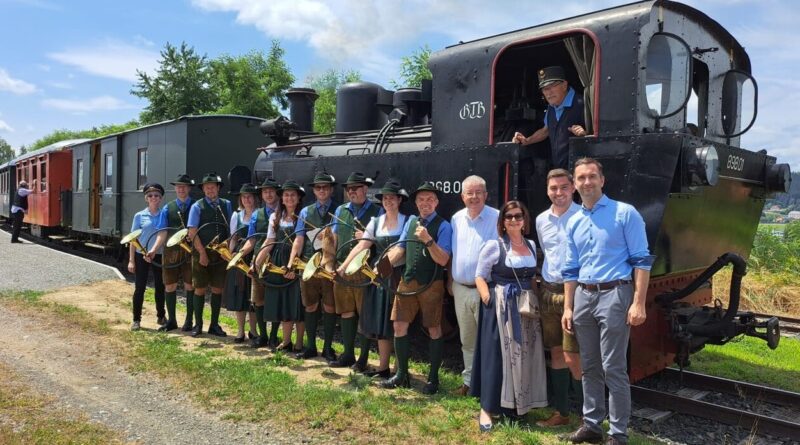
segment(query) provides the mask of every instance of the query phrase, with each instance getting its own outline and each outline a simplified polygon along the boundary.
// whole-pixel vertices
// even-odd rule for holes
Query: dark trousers
[[[25,213],[19,209],[18,211],[12,214],[12,234],[11,241],[13,242],[18,241],[19,236],[23,222]]]
[[[135,255],[135,288],[133,296],[133,321],[141,321],[141,317],[145,291],[148,279],[148,273],[152,268],[155,287],[155,295],[157,315],[160,318],[166,316],[165,307],[165,300],[164,287],[161,267],[155,265],[144,260],[144,256],[137,252]],[[162,258],[161,255],[156,255],[153,260],[154,263],[161,263]]]

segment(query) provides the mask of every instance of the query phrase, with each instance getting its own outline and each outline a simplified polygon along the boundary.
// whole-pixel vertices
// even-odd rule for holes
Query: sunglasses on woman
[[[524,219],[524,214],[522,213],[516,213],[512,214],[508,213],[504,215],[504,220],[509,221],[515,220],[518,221],[523,221]]]
[[[152,194],[148,194],[147,193],[146,198],[161,198],[161,195],[157,193],[153,193]]]

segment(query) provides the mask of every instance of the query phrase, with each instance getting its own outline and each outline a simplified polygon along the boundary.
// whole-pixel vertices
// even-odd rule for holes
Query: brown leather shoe
[[[535,425],[542,427],[554,427],[566,425],[570,422],[569,416],[563,416],[556,410],[551,416],[551,417],[545,420],[537,421]]]
[[[603,433],[595,431],[591,429],[584,423],[581,427],[569,436],[569,441],[574,444],[585,443],[589,443],[598,444],[602,442],[603,438]]]
[[[609,436],[606,442],[606,445],[627,445],[627,441],[617,437],[613,436]]]
[[[459,388],[454,391],[453,390],[453,395],[460,396],[467,396],[469,393],[470,388],[467,384],[462,384]]]

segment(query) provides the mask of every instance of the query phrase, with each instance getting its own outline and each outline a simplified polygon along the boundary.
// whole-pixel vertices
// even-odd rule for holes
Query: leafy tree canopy
[[[330,69],[318,76],[310,76],[307,80],[307,84],[310,88],[314,88],[319,95],[319,97],[315,103],[314,127],[314,131],[324,134],[335,132],[336,114],[337,92],[339,87],[344,84],[361,80],[361,74],[357,71],[351,70],[345,71],[341,71],[334,69]]]
[[[402,57],[400,69],[400,81],[395,80],[389,81],[395,89],[403,87],[420,87],[423,80],[432,79],[432,73],[428,67],[428,63],[432,51],[427,44],[407,56]]]
[[[12,148],[8,142],[4,139],[0,137],[0,164],[4,163],[14,158],[14,152]]]
[[[27,148],[21,147],[21,154],[38,149],[57,142],[70,139],[93,139],[124,131],[135,128],[141,125],[138,121],[133,120],[123,124],[112,124],[102,125],[85,130],[77,130],[58,129],[48,134],[37,140]]]

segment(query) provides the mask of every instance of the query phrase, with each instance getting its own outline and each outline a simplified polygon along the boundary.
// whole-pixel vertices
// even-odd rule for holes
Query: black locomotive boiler
[[[647,300],[648,321],[632,331],[629,358],[630,378],[638,380],[676,362],[687,363],[688,355],[708,343],[723,343],[740,334],[761,335],[773,346],[777,345],[777,319],[762,322],[738,310],[738,287],[767,196],[789,189],[790,169],[765,152],[740,148],[740,136],[751,127],[756,117],[757,87],[746,51],[726,29],[697,9],[672,1],[644,1],[455,45],[434,53],[429,64],[434,79],[421,87],[390,91],[371,83],[346,84],[338,93],[336,133],[323,135],[312,132],[314,90],[290,90],[291,117],[266,121],[261,128],[275,142],[263,148],[254,165],[254,179],[260,182],[266,176],[310,182],[316,170],[324,170],[340,178],[357,169],[377,179],[376,184],[396,176],[409,188],[428,180],[444,193],[439,212],[447,218],[460,207],[460,180],[473,173],[486,178],[489,188],[488,204],[497,206],[512,198],[524,200],[534,213],[548,207],[544,179],[550,166],[548,142],[526,147],[508,143],[516,130],[529,134],[541,125],[546,104],[536,88],[536,72],[544,66],[563,65],[569,82],[584,99],[588,136],[570,139],[570,163],[585,155],[599,159],[605,167],[605,192],[612,198],[632,203],[645,218],[650,249],[656,255]],[[712,275],[727,262],[735,264],[729,307],[706,308],[712,300]]]

